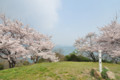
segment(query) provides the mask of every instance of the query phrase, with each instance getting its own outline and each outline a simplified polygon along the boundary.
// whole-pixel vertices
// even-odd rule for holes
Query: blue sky
[[[68,46],[72,46],[76,38],[86,35],[89,32],[94,32],[98,33],[98,28],[96,27],[101,27],[109,23],[115,16],[117,12],[119,18],[120,14],[120,0],[0,0],[0,11],[1,13],[5,13],[8,17],[13,19],[17,19],[23,22],[25,25],[28,24],[32,27],[38,31],[47,35],[51,35],[52,37],[52,41],[57,45]]]

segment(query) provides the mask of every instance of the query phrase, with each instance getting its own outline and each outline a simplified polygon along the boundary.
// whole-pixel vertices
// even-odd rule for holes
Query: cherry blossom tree
[[[16,40],[9,35],[4,35],[3,36],[4,32],[3,35],[1,29],[0,32],[1,36],[0,34],[0,38],[0,58],[8,60],[9,64],[10,69],[11,68],[15,66],[17,57],[19,57],[24,56],[26,52],[25,48],[21,45],[18,43],[21,43],[17,40]]]
[[[100,34],[96,36],[96,34],[94,33],[88,33],[88,35],[86,35],[86,36],[82,38],[78,38],[75,42],[75,44],[74,44],[76,48],[80,51],[82,51],[88,53],[89,55],[93,60],[94,61],[98,60],[97,59],[97,56],[94,55],[94,52],[98,52],[98,50],[102,50],[103,56],[105,55],[103,54],[107,54],[111,57],[112,57],[115,62],[117,62],[118,58],[120,58],[120,25],[117,21],[117,17],[115,20],[113,20],[110,24],[103,27],[99,28],[100,32]]]
[[[115,20],[113,20],[110,24],[105,26],[101,28],[99,28],[100,32],[100,34],[97,40],[98,45],[99,43],[99,48],[104,52],[102,53],[106,53],[110,55],[113,59],[117,59],[117,57],[120,57],[120,25],[117,21],[117,19]]]
[[[82,52],[84,52],[88,54],[88,58],[89,56],[94,62],[97,61],[97,55],[96,55],[93,53],[97,50],[96,46],[97,46],[95,39],[96,41],[97,35],[95,33],[91,32],[89,33],[84,37],[83,38],[79,38],[75,41],[74,45],[77,49],[78,50]]]
[[[29,57],[30,58],[32,56],[39,56],[44,58],[48,58],[55,62],[59,60],[58,59],[55,55],[56,54],[52,53],[52,49],[54,46],[52,42],[51,41],[51,37],[44,35],[27,26],[25,26],[20,22],[16,20],[14,21],[10,20],[5,17],[5,15],[1,15],[0,19],[4,22],[0,24],[0,58],[7,59],[9,63],[9,66],[10,68],[15,66],[16,60],[17,59],[20,57],[25,58]]]

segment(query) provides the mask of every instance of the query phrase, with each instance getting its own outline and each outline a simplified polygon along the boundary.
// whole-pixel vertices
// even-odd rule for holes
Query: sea
[[[73,46],[62,46],[58,45],[54,47],[53,50],[53,51],[61,49],[62,50],[62,54],[65,55],[67,55],[71,53],[75,50],[75,47]]]

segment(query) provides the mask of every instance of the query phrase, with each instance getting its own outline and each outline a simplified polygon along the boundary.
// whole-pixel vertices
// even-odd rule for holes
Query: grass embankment
[[[18,67],[11,69],[1,70],[0,73],[0,80],[93,80],[93,77],[90,76],[90,70],[93,68],[98,68],[98,63],[88,62],[58,62],[56,63],[43,63],[31,65],[28,66]],[[107,66],[109,69],[115,73],[117,80],[120,80],[120,65],[116,64],[103,63],[103,66]]]

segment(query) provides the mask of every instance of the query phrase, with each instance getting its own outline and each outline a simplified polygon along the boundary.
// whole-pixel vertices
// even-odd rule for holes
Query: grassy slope
[[[28,66],[19,67],[11,69],[8,69],[0,71],[0,80],[93,80],[93,79],[90,75],[90,69],[94,67],[98,68],[98,63],[86,62],[59,62],[57,63],[44,63],[36,64]],[[103,66],[106,66],[112,71],[116,74],[117,80],[120,80],[120,65],[114,64],[112,64],[104,63]]]

